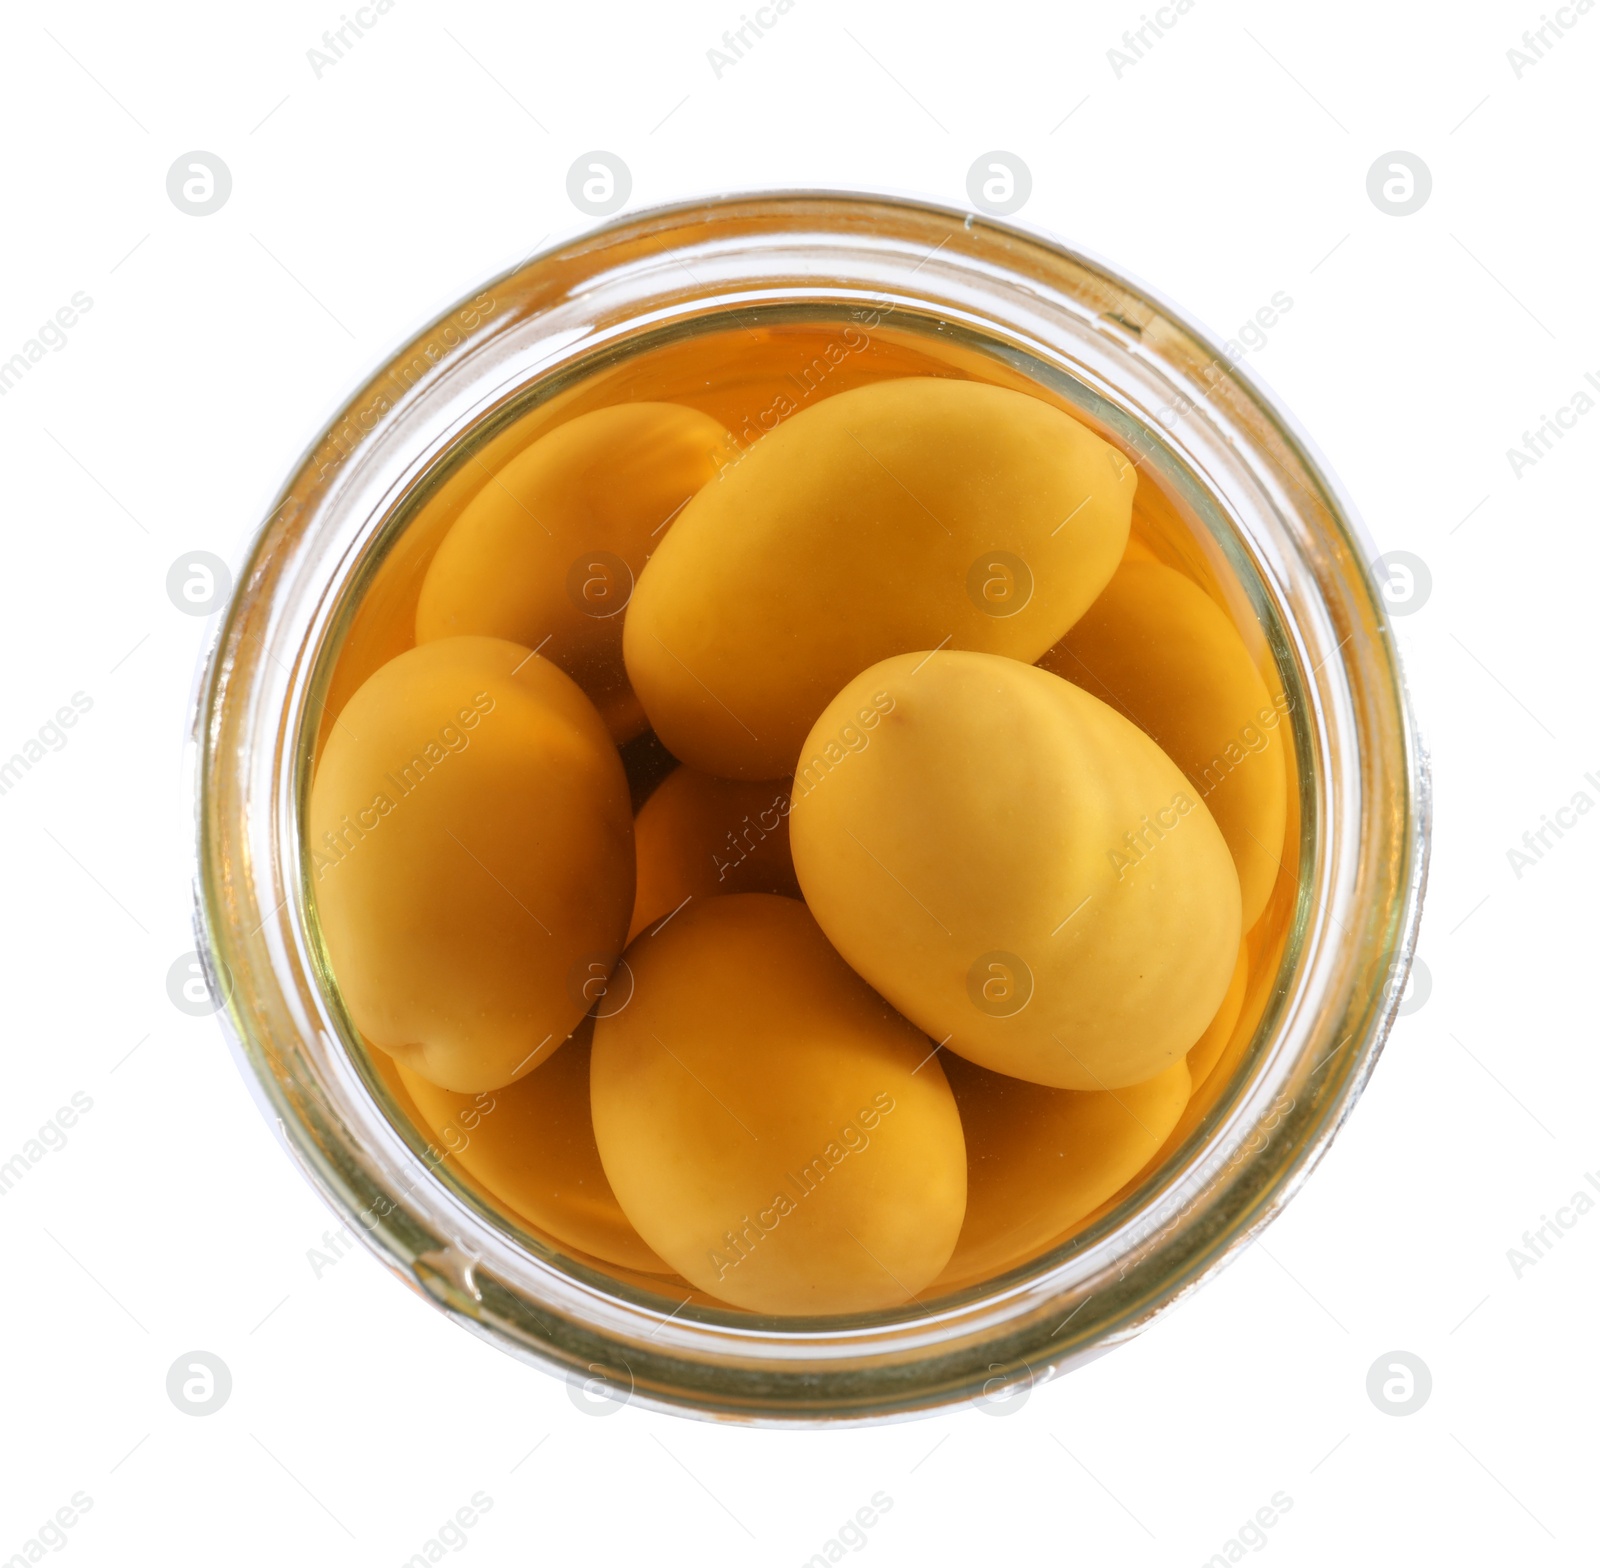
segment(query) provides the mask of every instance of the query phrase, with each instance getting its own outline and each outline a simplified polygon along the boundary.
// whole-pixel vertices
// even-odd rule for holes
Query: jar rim
[[[447,310],[383,361],[308,447],[254,538],[201,678],[192,725],[198,946],[242,1070],[308,1178],[390,1267],[464,1325],[533,1363],[585,1382],[598,1379],[657,1409],[772,1424],[857,1422],[917,1414],[1052,1377],[1130,1337],[1233,1256],[1296,1192],[1365,1087],[1395,1014],[1412,954],[1427,872],[1429,778],[1368,544],[1347,500],[1281,403],[1175,307],[1103,262],[1038,231],[905,197],[806,189],[727,195],[632,212],[529,257]],[[1249,564],[1285,629],[1282,674],[1302,698],[1294,715],[1305,799],[1295,933],[1246,1073],[1166,1164],[1113,1211],[1033,1262],[920,1307],[850,1319],[768,1319],[698,1308],[681,1312],[553,1250],[516,1244],[480,1207],[428,1173],[417,1144],[384,1121],[323,982],[300,834],[319,696],[358,592],[461,443],[600,354],[634,351],[649,330],[787,300],[838,308],[877,295],[1021,346],[1103,402],[1105,417],[1154,434],[1213,504],[1218,548]],[[426,363],[410,383],[396,370]]]

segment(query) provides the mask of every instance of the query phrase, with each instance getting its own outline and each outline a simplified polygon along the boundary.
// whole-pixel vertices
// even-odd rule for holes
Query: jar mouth
[[[1429,787],[1390,628],[1356,516],[1277,400],[1173,307],[1097,260],[1025,228],[906,198],[807,190],[728,196],[636,212],[524,261],[451,308],[385,361],[309,447],[251,544],[201,682],[193,723],[199,949],[247,1080],[313,1184],[395,1272],[464,1325],[532,1363],[660,1409],[764,1423],[840,1423],[912,1415],[1040,1382],[1129,1338],[1238,1251],[1297,1191],[1364,1088],[1398,1007],[1415,940],[1427,867]],[[917,1306],[847,1318],[772,1318],[689,1303],[591,1266],[517,1229],[427,1162],[423,1138],[383,1111],[385,1095],[327,978],[300,831],[336,653],[375,574],[406,548],[408,524],[493,435],[601,366],[708,321],[804,319],[866,306],[927,325],[1042,377],[1180,498],[1205,548],[1238,582],[1286,691],[1299,777],[1299,855],[1288,943],[1249,1051],[1215,1103],[1159,1169],[1057,1248],[998,1277]]]

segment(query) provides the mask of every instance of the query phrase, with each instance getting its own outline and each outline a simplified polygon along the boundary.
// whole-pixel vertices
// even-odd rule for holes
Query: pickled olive
[[[1250,929],[1262,913],[1279,871],[1286,824],[1285,750],[1277,730],[1284,711],[1275,705],[1239,635],[1225,613],[1202,589],[1178,572],[1156,563],[1128,558],[1084,617],[1038,663],[1111,704],[1156,740],[1183,771],[1217,823],[1233,855],[1240,879],[1244,927]]]
[[[461,637],[432,642],[400,654],[363,683],[334,723],[312,786],[307,829],[313,887],[331,968],[354,1024],[371,1042],[438,1086],[467,1094],[501,1087],[539,1065],[573,1030],[593,1002],[584,987],[595,963],[607,971],[622,947],[634,891],[632,820],[621,762],[597,711],[568,676],[524,647],[493,638]]]
[[[645,729],[644,715],[627,681],[622,659],[622,619],[636,579],[676,511],[716,472],[716,460],[732,451],[732,439],[715,419],[671,402],[618,404],[578,416],[543,436],[487,480],[441,542],[424,581],[415,619],[418,643],[466,633],[499,637],[539,650],[576,680],[596,704],[616,741],[625,740]]]
[[[903,1305],[947,1264],[961,1226],[966,1194],[966,1157],[959,1114],[931,1043],[848,968],[800,902],[767,894],[739,894],[697,902],[626,951],[634,987],[630,1002],[596,1023],[590,1100],[601,1161],[624,1212],[647,1243],[692,1284],[736,1306],[769,1313],[846,1313]]]
[[[622,635],[628,675],[656,731],[675,756],[707,772],[750,780],[788,775],[801,742],[830,698],[865,667],[891,655],[946,644],[1033,662],[1062,636],[1111,578],[1126,544],[1137,472],[1118,452],[1071,416],[1023,393],[977,383],[914,376],[845,391],[794,415],[763,438],[687,505],[638,578]]]
[[[937,651],[887,659],[854,678],[824,710],[798,758],[789,826],[799,884],[820,927],[857,972],[929,1036],[984,1067],[1062,1089],[1115,1089],[1154,1077],[1182,1058],[1216,1013],[1230,984],[1240,940],[1239,883],[1225,841],[1192,786],[1149,736],[1101,700],[1041,668],[986,653]],[[857,721],[868,710],[881,715],[870,730]]]
[[[1143,1083],[1108,1092],[1052,1089],[984,1070],[958,1057],[942,1057],[962,1119],[969,1159],[967,1216],[955,1252],[937,1284],[950,1289],[1000,1272],[1037,1255],[1101,1205],[1143,1167],[1176,1124],[1191,1094],[1188,1067],[1181,1061]]]
[[[1236,965],[1225,996],[1210,1024],[1188,1052],[1186,1058],[1193,1090],[1198,1090],[1205,1082],[1231,1039],[1243,1006],[1248,975],[1248,953],[1246,945],[1241,942]]]
[[[788,843],[789,781],[729,781],[682,765],[653,791],[635,819],[637,889],[629,940],[653,922],[679,909],[686,899],[747,892],[762,892],[800,898]]]
[[[560,1241],[605,1261],[651,1273],[671,1272],[628,1224],[602,1169],[588,1113],[592,1020],[586,1019],[571,1039],[538,1071],[502,1088],[469,1096],[438,1088],[400,1063],[396,1069],[443,1161],[455,1164],[510,1211]]]

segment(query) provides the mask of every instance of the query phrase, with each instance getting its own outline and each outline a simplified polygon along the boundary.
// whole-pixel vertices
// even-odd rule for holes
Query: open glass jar
[[[1389,628],[1356,521],[1281,409],[1171,308],[1097,262],[1016,229],[925,204],[856,195],[737,196],[637,214],[531,259],[487,285],[402,348],[346,405],[300,464],[251,546],[202,683],[195,720],[200,950],[249,1076],[312,1183],[399,1276],[485,1338],[582,1384],[676,1411],[767,1423],[863,1421],[917,1413],[1044,1379],[1129,1337],[1225,1260],[1277,1212],[1325,1149],[1370,1074],[1403,990],[1427,866],[1427,783]],[[512,1220],[438,1155],[399,1104],[393,1075],[362,1046],[340,1002],[319,934],[304,821],[317,752],[342,704],[365,677],[400,650],[432,551],[486,477],[553,424],[596,405],[718,389],[718,418],[744,445],[785,417],[770,396],[774,374],[788,378],[790,407],[817,392],[819,381],[926,373],[928,366],[1055,401],[1139,464],[1146,541],[1210,590],[1259,641],[1252,651],[1284,714],[1293,762],[1284,868],[1252,951],[1243,1025],[1160,1159],[1059,1244],[995,1276],[928,1293],[908,1307],[850,1317],[780,1318],[727,1309],[654,1277],[602,1264]]]

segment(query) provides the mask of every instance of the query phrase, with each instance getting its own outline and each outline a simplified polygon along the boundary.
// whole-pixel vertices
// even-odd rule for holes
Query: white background
[[[1506,1254],[1599,1170],[1593,928],[1600,816],[1588,816],[1519,877],[1506,852],[1600,772],[1594,700],[1597,409],[1519,478],[1505,452],[1599,371],[1593,153],[1600,10],[1586,12],[1519,80],[1507,58],[1538,5],[1284,7],[1257,0],[1200,0],[1119,80],[1107,58],[1140,2],[933,7],[801,0],[720,80],[707,60],[739,4],[550,6],[401,0],[320,80],[308,61],[340,3],[8,6],[3,24],[0,361],[81,289],[94,306],[1,401],[0,755],[10,755],[80,691],[93,708],[0,802],[7,1013],[0,1095],[0,1162],[79,1091],[93,1108],[0,1199],[0,1561],[79,1491],[93,1502],[55,1550],[75,1563],[403,1564],[477,1491],[494,1505],[465,1536],[470,1562],[805,1563],[875,1491],[894,1500],[860,1549],[881,1567],[1015,1556],[1027,1562],[1202,1564],[1279,1491],[1293,1503],[1252,1552],[1282,1562],[1592,1563],[1600,1214],[1583,1216],[1519,1278]],[[1138,1341],[1047,1387],[1004,1420],[975,1411],[843,1434],[744,1432],[626,1409],[600,1420],[579,1412],[564,1385],[475,1342],[358,1252],[315,1275],[307,1256],[332,1221],[259,1115],[212,1018],[185,1017],[167,999],[167,969],[192,944],[180,750],[205,621],[177,611],[164,589],[170,563],[198,547],[235,562],[280,479],[335,405],[403,336],[545,239],[580,231],[566,170],[595,147],[628,163],[635,206],[741,187],[869,184],[962,205],[973,160],[1004,148],[1033,171],[1023,220],[1106,257],[1228,336],[1280,289],[1294,301],[1249,365],[1282,395],[1351,494],[1377,545],[1426,560],[1432,597],[1397,624],[1436,770],[1437,834],[1421,949],[1433,990],[1397,1027],[1369,1090],[1325,1163],[1269,1236]],[[220,1355],[233,1373],[229,1403],[205,1419],[179,1413],[164,1390],[168,1366],[194,1348]],[[1425,160],[1434,191],[1415,216],[1386,216],[1367,197],[1367,169],[1394,148]],[[1368,1367],[1397,1348],[1423,1358],[1434,1388],[1415,1415],[1385,1415],[1366,1394]],[[191,148],[226,160],[232,198],[203,220],[174,208],[166,171]]]

